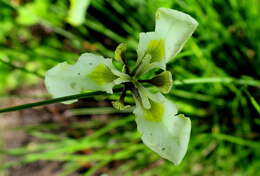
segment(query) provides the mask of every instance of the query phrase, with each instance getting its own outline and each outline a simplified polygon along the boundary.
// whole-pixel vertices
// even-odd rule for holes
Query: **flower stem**
[[[249,86],[258,87],[260,88],[260,82],[259,80],[247,79],[236,79],[228,77],[213,77],[211,78],[197,78],[181,80],[175,80],[173,85],[176,86],[190,84],[197,84],[214,83],[222,83],[233,84]]]
[[[94,92],[78,94],[57,98],[41,101],[33,103],[25,104],[20,105],[6,108],[0,109],[0,113],[7,112],[15,111],[24,109],[31,108],[33,107],[46,105],[56,103],[62,102],[75,99],[80,99],[84,98],[91,97],[99,95],[106,95],[106,93],[99,91],[101,92]]]
[[[211,78],[197,78],[181,80],[175,80],[174,82],[174,86],[177,86],[191,84],[197,84],[216,83],[235,84],[240,85],[251,86],[260,88],[260,82],[259,80],[247,79],[236,79],[228,77],[213,77]],[[102,92],[92,92],[88,93],[78,94],[74,95],[57,98],[47,100],[33,103],[16,106],[0,109],[0,113],[7,112],[15,111],[34,107],[46,105],[56,103],[62,102],[75,99],[79,99],[96,96],[99,95],[106,95],[106,93]],[[136,97],[136,98],[140,98],[138,95],[138,91],[133,87],[129,86],[130,89]]]

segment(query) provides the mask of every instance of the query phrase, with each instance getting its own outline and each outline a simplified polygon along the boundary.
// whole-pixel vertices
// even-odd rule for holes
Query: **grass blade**
[[[96,96],[99,95],[104,95],[107,93],[101,92],[91,92],[89,93],[85,93],[72,95],[58,98],[51,99],[43,101],[41,101],[33,103],[25,104],[11,107],[0,109],[0,113],[15,111],[30,108],[40,106],[56,103],[62,102],[70,100],[79,99],[90,97]]]
[[[174,83],[175,86],[189,84],[197,84],[214,83],[221,83],[232,84],[243,85],[256,87],[260,87],[260,81],[251,79],[250,80],[240,79],[236,79],[228,77],[214,77],[210,78],[196,78],[181,80],[175,80]]]

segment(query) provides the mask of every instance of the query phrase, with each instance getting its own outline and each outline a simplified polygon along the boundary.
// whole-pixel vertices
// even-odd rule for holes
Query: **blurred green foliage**
[[[188,42],[184,49],[168,67],[173,74],[174,80],[181,80],[190,78],[215,77],[227,77],[260,80],[260,22],[260,1],[256,0],[125,0],[92,0],[86,14],[83,24],[78,26],[72,26],[67,21],[70,6],[69,1],[61,0],[30,0],[26,1],[12,0],[0,0],[0,94],[5,95],[11,90],[23,85],[35,84],[42,80],[45,71],[59,62],[66,61],[70,63],[75,62],[81,52],[93,52],[101,54],[107,57],[113,57],[113,51],[120,42],[126,42],[130,48],[128,55],[130,63],[136,58],[135,48],[138,42],[138,34],[142,31],[151,31],[154,27],[154,13],[158,7],[166,7],[183,11],[191,15],[199,22],[199,26],[192,38]],[[111,175],[167,175],[257,175],[260,167],[260,158],[259,109],[260,91],[259,87],[236,86],[230,83],[198,84],[175,86],[169,97],[176,102],[181,112],[191,117],[193,128],[188,153],[184,160],[178,167],[166,161],[159,160],[159,157],[141,144],[131,116],[113,117],[107,122],[89,121],[85,124],[74,124],[76,129],[96,129],[94,134],[73,139],[66,132],[58,134],[44,131],[62,127],[54,124],[37,127],[28,127],[27,131],[31,134],[45,140],[45,142],[37,144],[33,149],[27,146],[3,152],[11,155],[20,156],[21,160],[14,163],[8,163],[3,167],[8,167],[13,164],[33,162],[37,160],[54,160],[65,161],[63,174],[67,175],[81,168],[83,162],[90,162],[94,166],[85,173],[89,176],[112,161],[119,161],[118,167],[111,167]],[[94,151],[90,155],[80,155],[76,152],[90,148]],[[112,95],[109,99],[116,99]]]

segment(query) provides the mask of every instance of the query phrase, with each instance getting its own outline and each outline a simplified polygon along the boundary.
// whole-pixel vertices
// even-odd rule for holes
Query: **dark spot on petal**
[[[80,73],[76,73],[79,75],[80,75]]]
[[[163,151],[167,148],[162,148],[162,152]]]

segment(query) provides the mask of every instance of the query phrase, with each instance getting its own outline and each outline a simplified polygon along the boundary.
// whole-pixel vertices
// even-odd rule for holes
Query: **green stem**
[[[215,77],[211,78],[199,78],[180,80],[176,80],[174,81],[174,85],[177,86],[189,84],[196,84],[215,83],[224,83],[228,84],[228,83],[240,85],[250,86],[259,87],[260,89],[260,81],[256,80],[251,80],[237,79],[225,77]],[[52,99],[38,102],[27,104],[6,108],[0,109],[0,113],[13,111],[25,109],[33,107],[45,105],[62,102],[75,99],[79,99],[89,97],[100,95],[107,95],[103,92],[90,92],[92,93],[87,93],[79,94],[68,96]]]
[[[241,79],[237,79],[226,77],[213,77],[211,78],[197,78],[191,79],[179,80],[175,80],[173,84],[175,86],[190,84],[197,84],[214,83],[229,83],[233,84],[249,86],[258,87],[260,88],[260,81],[256,80],[252,80],[248,79],[249,80]]]
[[[58,98],[51,99],[43,101],[41,101],[33,103],[25,104],[11,107],[0,109],[0,113],[7,112],[15,111],[24,109],[31,108],[33,107],[46,105],[56,103],[62,102],[70,100],[79,99],[90,97],[96,96],[99,95],[106,95],[106,93],[102,92],[91,92],[89,93],[77,94],[69,96],[62,97]]]

